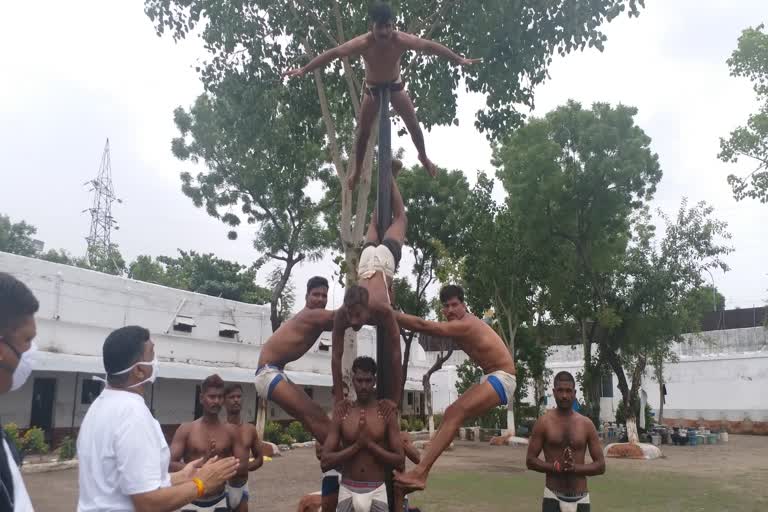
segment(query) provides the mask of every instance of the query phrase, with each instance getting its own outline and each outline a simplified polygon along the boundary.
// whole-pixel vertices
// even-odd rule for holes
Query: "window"
[[[195,320],[191,317],[177,315],[174,321],[173,328],[174,332],[191,333],[196,324]]]
[[[613,398],[614,394],[613,395],[614,390],[613,385],[613,375],[610,373],[601,375],[601,396],[607,398]]]
[[[235,325],[230,323],[220,322],[219,327],[219,336],[224,338],[235,339],[238,333],[239,333],[239,329]]]
[[[410,406],[412,406],[414,401],[413,393],[412,392],[408,392],[407,395],[407,404]]]
[[[313,396],[314,389],[310,387],[305,387],[304,390],[307,395],[310,399],[311,399],[315,398]]]
[[[328,352],[330,349],[330,345],[320,342],[318,349],[320,351]]]
[[[94,380],[83,380],[81,388],[81,404],[87,405],[92,403],[100,394],[104,386],[102,382]]]

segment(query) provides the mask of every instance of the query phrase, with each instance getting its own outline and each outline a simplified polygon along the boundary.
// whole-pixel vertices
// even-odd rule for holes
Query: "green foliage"
[[[617,424],[626,424],[627,414],[627,407],[623,401],[616,407],[615,418]],[[648,404],[645,405],[645,423],[647,428],[654,424],[655,421],[652,407]],[[634,403],[635,417],[639,424],[640,401],[639,400]]]
[[[558,3],[539,7],[505,0],[452,2],[448,1],[425,2],[413,0],[393,1],[399,27],[437,40],[461,54],[484,59],[482,65],[457,69],[443,59],[421,54],[406,54],[402,61],[410,91],[418,99],[419,113],[426,127],[455,122],[457,101],[456,92],[462,78],[468,90],[488,94],[487,106],[478,113],[476,123],[479,129],[493,133],[502,133],[518,125],[522,117],[517,105],[533,106],[533,88],[546,79],[548,67],[555,52],[563,55],[574,50],[595,47],[602,50],[606,38],[599,26],[627,10],[631,17],[638,15],[643,2],[635,0],[599,0],[583,4]],[[288,3],[265,1],[211,3],[198,0],[145,0],[145,11],[160,35],[168,30],[175,39],[185,38],[192,30],[200,34],[211,57],[199,73],[207,88],[216,88],[233,70],[244,68],[257,80],[280,85],[279,74],[285,69],[306,63],[307,53],[315,54],[333,45],[340,30],[348,39],[367,30],[366,3],[349,1]],[[330,64],[324,76],[329,101],[338,123],[347,124],[353,119],[347,83],[339,73],[341,63]],[[307,79],[289,86],[297,101],[316,97],[315,83]],[[362,63],[349,59],[349,72],[358,78],[362,73]],[[318,120],[319,112],[317,106],[307,110],[305,117]],[[337,120],[341,112],[344,121]]]
[[[128,277],[138,280],[242,302],[258,304],[266,304],[270,300],[271,292],[255,283],[258,265],[245,266],[238,263],[221,259],[212,254],[200,254],[194,251],[179,251],[179,257],[161,256],[155,259],[146,255],[141,255],[129,266]]]
[[[74,439],[69,436],[65,436],[62,441],[58,449],[58,456],[59,460],[69,460],[73,459],[76,455],[76,444]]]
[[[765,24],[745,29],[739,39],[738,46],[727,62],[732,76],[748,78],[753,84],[753,88],[760,104],[758,112],[749,116],[746,124],[732,131],[728,139],[721,139],[719,159],[728,162],[736,162],[743,157],[756,161],[757,167],[745,177],[730,175],[728,181],[737,200],[748,198],[757,199],[764,203],[768,203],[768,33],[765,29]]]
[[[400,430],[405,432],[409,432],[410,425],[408,420],[404,418],[400,418]]]
[[[467,391],[471,386],[479,383],[483,373],[482,369],[473,361],[471,359],[467,359],[457,367],[457,378],[455,385],[458,394],[460,395]]]
[[[292,437],[292,436],[285,432],[280,432],[277,437],[278,441],[276,444],[281,445],[288,445],[292,444],[297,441]]]
[[[25,432],[21,442],[22,449],[25,453],[38,454],[43,454],[48,452],[49,448],[45,441],[45,435],[42,429],[38,427],[32,427]]]
[[[435,429],[439,428],[439,427],[442,423],[444,416],[443,414],[434,414],[433,417],[434,425]]]
[[[241,226],[255,225],[254,248],[264,256],[256,266],[269,259],[280,262],[282,277],[278,279],[270,297],[272,328],[276,331],[285,316],[280,301],[285,302],[284,288],[295,265],[305,260],[317,260],[330,242],[328,231],[321,223],[321,203],[307,194],[308,189],[318,187],[329,178],[329,170],[323,165],[322,132],[315,118],[308,118],[286,88],[275,86],[274,78],[268,79],[253,70],[244,70],[229,68],[213,88],[212,83],[189,110],[178,107],[173,115],[180,135],[172,141],[173,154],[182,162],[205,163],[205,170],[194,175],[186,171],[181,173],[182,191],[197,206],[230,227],[228,238],[235,239]]]
[[[99,272],[114,275],[121,276],[125,274],[127,269],[125,260],[120,252],[117,244],[112,244],[106,249],[95,247],[89,250],[85,260],[86,261],[85,268]]]
[[[299,443],[310,441],[312,438],[311,434],[305,430],[302,424],[298,421],[292,421],[288,426],[285,431],[285,433]]]
[[[416,417],[412,417],[409,422],[409,431],[415,432],[419,432],[425,429],[424,423],[421,418]]]
[[[8,423],[3,425],[3,429],[7,438],[12,441],[19,450],[23,449],[22,448],[22,440],[19,435],[19,431],[18,426],[14,423]]]
[[[0,251],[23,256],[32,257],[36,255],[32,236],[37,233],[37,229],[23,221],[16,223],[12,222],[8,216],[0,214]]]
[[[282,429],[279,423],[272,421],[267,421],[265,425],[264,434],[264,438],[268,441],[275,444],[285,444],[280,441],[282,432]]]

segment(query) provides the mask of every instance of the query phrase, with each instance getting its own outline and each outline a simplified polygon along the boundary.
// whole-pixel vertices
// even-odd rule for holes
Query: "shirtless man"
[[[402,390],[402,378],[400,332],[392,305],[392,284],[396,268],[400,261],[407,225],[404,202],[396,182],[397,175],[402,168],[400,161],[394,160],[392,166],[392,188],[391,193],[392,221],[383,238],[379,238],[376,210],[372,214],[358,266],[358,286],[349,287],[345,294],[344,305],[335,312],[332,336],[332,369],[335,403],[343,403],[341,362],[344,348],[343,340],[345,330],[350,327],[358,332],[364,324],[378,325],[385,330],[390,348],[392,365],[390,369],[392,389],[386,391],[392,400],[386,407],[395,408],[400,401]]]
[[[255,471],[263,465],[263,454],[260,440],[255,426],[249,422],[243,423],[241,418],[242,398],[242,386],[236,382],[225,387],[224,394],[224,405],[227,415],[227,423],[236,426],[239,432],[240,440],[246,451],[252,455],[248,462],[248,473]],[[236,488],[242,488],[242,498],[239,505],[230,500],[233,510],[240,512],[248,512],[249,495],[247,486],[248,476],[235,478],[230,481],[230,486]]]
[[[411,136],[418,153],[419,160],[430,175],[434,177],[437,172],[436,166],[431,162],[426,153],[423,134],[412,102],[405,90],[400,71],[400,59],[405,52],[412,50],[440,56],[462,66],[472,65],[482,59],[465,59],[439,43],[423,39],[411,34],[395,30],[394,23],[395,18],[390,6],[383,2],[377,2],[369,9],[370,30],[314,58],[304,67],[290,70],[284,73],[290,77],[301,76],[316,69],[324,67],[333,60],[362,56],[365,66],[365,91],[358,121],[358,130],[356,142],[356,167],[347,179],[350,190],[354,189],[359,177],[371,133],[379,108],[379,90],[385,87],[390,90],[392,106],[402,118]]]
[[[302,388],[289,381],[284,374],[284,365],[301,357],[314,345],[321,333],[333,329],[334,312],[326,310],[328,287],[328,281],[321,277],[313,277],[308,281],[305,307],[297,314],[283,323],[278,330],[273,333],[261,349],[255,381],[256,390],[259,395],[275,402],[290,415],[300,421],[304,426],[320,443],[324,442],[329,427],[330,421],[320,406],[311,400]]]
[[[424,320],[415,316],[397,313],[398,324],[405,329],[435,336],[452,338],[467,355],[482,368],[485,374],[480,383],[472,386],[455,401],[446,411],[442,422],[419,463],[408,473],[395,473],[395,484],[401,493],[424,489],[429,471],[438,457],[450,444],[461,426],[465,421],[476,417],[499,405],[511,406],[516,383],[516,370],[514,360],[502,340],[490,326],[467,311],[464,301],[464,293],[462,287],[449,285],[442,288],[439,295],[446,322],[436,322]]]
[[[203,409],[203,416],[194,421],[181,424],[175,433],[170,448],[170,471],[177,471],[188,463],[201,458],[205,460],[215,457],[223,458],[233,456],[241,460],[240,469],[233,480],[247,479],[247,453],[241,442],[237,427],[220,421],[219,416],[224,397],[224,382],[219,376],[214,374],[206,378],[201,385],[200,402]],[[183,511],[224,510],[236,510],[242,500],[243,487],[236,487],[227,482],[227,485],[210,491],[207,496],[182,508]]]
[[[385,419],[376,396],[376,363],[372,358],[364,356],[354,360],[352,368],[352,381],[357,397],[345,416],[335,415],[331,429],[324,445],[321,465],[323,470],[340,467],[342,478],[339,494],[337,512],[388,512],[389,508],[385,482],[386,475],[393,468],[403,468],[405,463],[403,444],[396,414]]]
[[[575,398],[575,380],[570,373],[562,371],[555,376],[553,393],[558,406],[538,419],[534,426],[529,444],[526,461],[528,469],[546,474],[546,486],[544,490],[542,512],[590,512],[590,502],[586,477],[599,475],[605,473],[605,462],[602,449],[595,426],[590,419],[574,411],[573,406]],[[585,452],[588,447],[592,463],[585,463]],[[545,461],[538,457],[543,449]]]

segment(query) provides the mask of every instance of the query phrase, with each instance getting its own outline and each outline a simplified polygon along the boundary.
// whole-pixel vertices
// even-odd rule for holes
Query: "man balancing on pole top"
[[[347,288],[343,305],[336,311],[332,334],[332,370],[334,401],[343,411],[349,404],[344,397],[342,385],[342,360],[344,348],[344,333],[349,326],[358,332],[365,323],[382,327],[386,333],[386,341],[391,353],[391,368],[381,369],[391,373],[391,389],[385,391],[391,399],[383,401],[387,416],[396,410],[401,398],[402,378],[400,332],[392,305],[392,283],[397,266],[400,260],[407,226],[404,203],[396,182],[396,176],[402,168],[401,162],[393,159],[392,167],[391,206],[393,218],[390,226],[380,240],[379,234],[376,209],[372,214],[367,233],[365,243],[358,266],[358,284]]]
[[[562,371],[555,376],[553,391],[557,406],[538,419],[533,428],[526,459],[528,469],[547,474],[542,507],[542,512],[590,512],[590,502],[586,477],[599,475],[605,473],[605,461],[600,441],[594,425],[590,419],[574,411],[573,406],[575,398],[575,380],[569,372]],[[585,452],[588,448],[592,463],[585,463]],[[540,451],[544,451],[545,461],[539,458]]]
[[[506,405],[511,408],[514,391],[516,387],[516,370],[513,358],[506,346],[496,332],[486,323],[468,312],[464,302],[464,293],[461,287],[449,284],[441,289],[439,296],[447,322],[432,322],[410,315],[398,313],[397,320],[401,328],[441,337],[450,337],[485,373],[480,383],[473,385],[452,404],[446,410],[441,424],[420,462],[409,473],[395,473],[395,484],[400,493],[425,489],[429,471],[438,457],[450,444],[461,426],[465,421],[479,416],[498,405]]]
[[[335,59],[349,57],[362,56],[365,64],[365,95],[361,106],[356,143],[356,164],[354,170],[347,179],[349,187],[353,189],[359,178],[369,139],[379,108],[378,93],[380,88],[387,87],[390,91],[391,104],[403,120],[417,149],[419,160],[430,175],[434,177],[438,170],[427,156],[423,136],[412,101],[404,89],[405,85],[400,74],[400,58],[407,51],[412,50],[437,55],[448,59],[458,65],[466,66],[480,61],[482,59],[470,59],[460,56],[441,44],[410,34],[395,30],[393,13],[390,6],[383,2],[377,2],[370,8],[369,15],[371,27],[369,32],[358,36],[314,58],[304,67],[290,70],[285,73],[288,77],[301,76],[318,68],[322,68]]]

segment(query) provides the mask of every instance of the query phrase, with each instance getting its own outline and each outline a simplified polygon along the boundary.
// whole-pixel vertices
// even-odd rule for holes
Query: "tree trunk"
[[[663,424],[664,404],[665,399],[664,390],[664,381],[659,379],[659,417],[658,422],[660,425]]]
[[[445,362],[450,358],[453,352],[453,349],[449,349],[444,355],[442,351],[438,354],[435,362],[425,374],[422,379],[423,390],[425,395],[425,406],[428,419],[430,438],[432,438],[434,431],[434,419],[430,381],[432,374],[440,370]]]
[[[401,399],[401,404],[398,404],[402,411],[402,400],[405,395],[404,389],[408,374],[408,366],[412,344],[415,336],[415,332],[409,332],[402,329],[401,328],[400,333],[404,341],[404,345],[402,365]]]
[[[596,329],[596,322],[592,322],[587,333],[587,320],[580,320],[581,326],[581,334],[584,359],[583,388],[587,416],[591,419],[595,426],[599,425],[600,417],[600,390],[599,373],[593,361],[592,354],[592,346]]]
[[[285,263],[285,268],[282,270],[281,277],[278,283],[272,291],[270,302],[270,319],[273,333],[281,326],[283,320],[280,316],[278,308],[278,303],[281,298],[284,291],[285,287],[289,280],[293,267],[300,261],[304,259],[303,255],[300,255],[295,261],[290,255]]]

